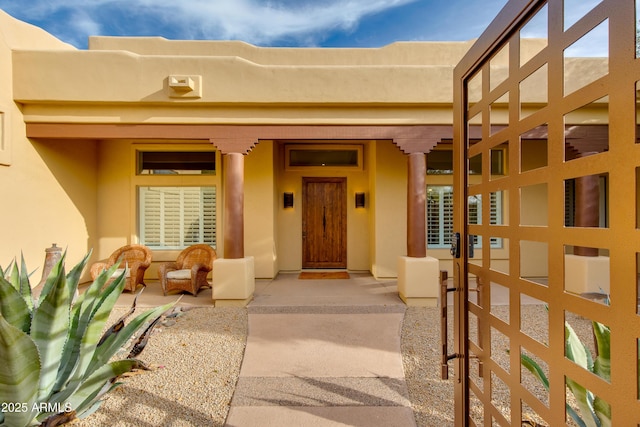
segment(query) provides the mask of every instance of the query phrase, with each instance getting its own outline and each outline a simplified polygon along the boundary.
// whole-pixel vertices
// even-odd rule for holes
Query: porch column
[[[610,290],[610,260],[608,256],[600,256],[598,248],[574,246],[573,254],[565,254],[565,290],[578,294],[588,295],[602,293],[608,294]],[[599,177],[594,175],[580,177],[575,179],[575,227],[599,227],[599,208],[600,198]],[[595,154],[595,152],[584,152],[576,157],[584,157]]]
[[[575,179],[575,227],[599,227],[599,203],[600,199],[599,182],[599,178],[597,175],[585,176]],[[599,253],[598,248],[592,248],[576,246],[573,251],[575,255],[591,257],[597,257]],[[582,154],[577,157],[585,157],[596,153],[591,152]]]
[[[223,231],[224,253],[215,260],[212,272],[212,295],[216,306],[244,306],[252,299],[255,288],[255,277],[254,260],[252,256],[244,257],[244,156],[255,146],[256,140],[248,138],[237,139],[212,139],[211,141],[221,153],[223,157],[223,188],[224,206]]]
[[[425,151],[415,150],[408,153],[407,200],[407,256],[400,256],[398,262],[398,290],[400,298],[408,305],[429,306],[437,306],[439,291],[439,259],[427,256],[426,245],[426,161]]]
[[[426,170],[426,158],[424,153],[416,152],[408,155],[408,175],[407,198],[407,255],[410,257],[421,258],[426,256],[426,186],[425,182]]]
[[[224,258],[229,259],[237,259],[244,258],[244,154],[238,153],[228,153],[224,155]]]

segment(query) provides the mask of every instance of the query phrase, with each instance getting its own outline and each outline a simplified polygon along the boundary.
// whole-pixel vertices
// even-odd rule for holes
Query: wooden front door
[[[303,178],[303,218],[302,222],[303,252],[302,268],[346,268],[346,178]]]

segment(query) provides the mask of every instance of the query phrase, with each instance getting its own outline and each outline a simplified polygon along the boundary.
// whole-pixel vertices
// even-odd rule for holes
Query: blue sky
[[[170,39],[222,40],[233,39],[242,40],[259,46],[328,47],[380,47],[396,41],[461,41],[479,37],[484,30],[507,2],[507,0],[128,0],[0,0],[0,9],[19,19],[41,27],[58,38],[81,49],[86,49],[89,35],[124,36],[160,36]]]

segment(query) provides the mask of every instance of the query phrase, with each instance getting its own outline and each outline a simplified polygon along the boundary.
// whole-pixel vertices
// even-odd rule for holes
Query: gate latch
[[[460,258],[460,239],[461,237],[459,232],[457,232],[452,235],[450,253],[454,258]]]

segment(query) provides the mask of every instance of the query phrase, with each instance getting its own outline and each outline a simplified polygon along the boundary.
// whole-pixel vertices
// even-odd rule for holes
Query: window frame
[[[131,210],[130,220],[131,228],[131,241],[143,244],[142,224],[143,219],[141,212],[139,189],[141,187],[215,187],[216,200],[214,209],[215,225],[212,231],[215,236],[215,249],[219,248],[222,243],[219,237],[221,226],[219,204],[222,200],[220,191],[221,177],[219,173],[211,174],[137,174],[139,152],[144,151],[156,152],[160,151],[169,152],[182,152],[189,151],[200,152],[209,151],[214,153],[216,169],[221,165],[221,153],[208,141],[194,141],[173,140],[169,141],[155,141],[133,142],[129,145],[130,161],[129,171]],[[153,246],[152,249],[158,254],[153,258],[162,261],[174,259],[174,254],[187,247],[163,247]]]

